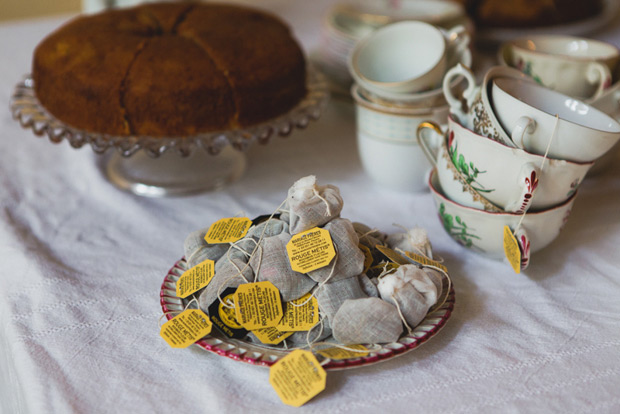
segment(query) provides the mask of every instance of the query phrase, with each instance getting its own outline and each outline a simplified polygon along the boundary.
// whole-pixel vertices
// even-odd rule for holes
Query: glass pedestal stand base
[[[246,163],[246,155],[230,146],[225,146],[218,155],[212,155],[203,150],[194,151],[189,157],[183,157],[173,152],[167,152],[156,158],[149,157],[144,151],[139,151],[129,158],[122,157],[117,151],[110,151],[102,156],[100,166],[107,179],[117,187],[140,196],[157,197],[191,195],[221,188],[241,177],[245,169]]]

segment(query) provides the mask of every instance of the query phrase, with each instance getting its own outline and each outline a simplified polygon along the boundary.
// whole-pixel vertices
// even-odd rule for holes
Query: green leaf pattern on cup
[[[533,74],[532,69],[532,62],[528,61],[519,60],[517,63],[517,68],[523,72],[525,74],[533,79],[538,83],[542,85],[543,85],[543,83],[541,79],[538,75]]]
[[[453,239],[466,247],[470,248],[474,246],[473,239],[479,239],[481,238],[469,232],[472,230],[467,225],[458,215],[454,217],[450,214],[446,213],[445,208],[445,203],[440,204],[439,212],[444,228]]]
[[[455,167],[462,176],[466,183],[478,192],[485,193],[490,193],[496,190],[492,189],[485,189],[484,186],[477,181],[478,175],[486,173],[486,171],[481,171],[475,166],[473,162],[467,162],[462,154],[458,154],[457,147],[457,143],[452,146],[449,146],[448,150],[451,159]]]
[[[567,193],[566,198],[570,198],[577,190],[579,186],[580,183],[578,178],[571,183],[569,192]]]

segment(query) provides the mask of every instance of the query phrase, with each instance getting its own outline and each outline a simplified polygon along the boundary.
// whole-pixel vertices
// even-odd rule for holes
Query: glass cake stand
[[[193,194],[220,188],[241,177],[245,168],[245,151],[255,142],[266,145],[273,136],[287,137],[295,128],[303,129],[312,121],[318,119],[329,97],[328,85],[323,75],[313,67],[308,67],[306,80],[307,94],[294,108],[275,118],[247,128],[214,132],[178,137],[115,136],[84,131],[72,127],[56,119],[47,112],[37,99],[32,78],[28,75],[16,86],[9,105],[13,116],[25,129],[30,129],[38,136],[47,136],[51,142],[56,143],[67,140],[74,149],[89,143],[96,154],[102,154],[97,163],[108,180],[119,188],[142,196],[157,197]]]

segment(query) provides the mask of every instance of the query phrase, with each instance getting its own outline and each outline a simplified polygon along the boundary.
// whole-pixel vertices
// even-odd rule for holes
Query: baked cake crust
[[[305,96],[305,60],[302,52],[286,25],[276,17],[264,12],[244,7],[212,3],[152,3],[130,9],[114,10],[73,20],[44,39],[36,48],[33,61],[33,76],[36,94],[42,105],[56,118],[74,127],[92,132],[120,135],[182,136],[249,126],[272,118],[289,110]]]

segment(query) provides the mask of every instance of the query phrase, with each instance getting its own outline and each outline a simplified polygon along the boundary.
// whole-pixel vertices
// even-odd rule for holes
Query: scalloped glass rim
[[[404,335],[396,342],[379,345],[368,356],[339,360],[327,360],[323,365],[324,369],[337,370],[364,366],[387,360],[406,353],[418,347],[435,335],[443,328],[453,312],[455,301],[455,295],[453,287],[446,300],[442,306],[429,313],[425,318],[411,333]],[[215,328],[211,333],[193,345],[213,353],[250,364],[269,367],[283,357],[287,355],[289,351],[247,342],[226,337]],[[187,301],[176,296],[176,282],[187,268],[186,260],[182,258],[173,265],[166,276],[162,284],[160,294],[160,304],[168,321],[185,309]],[[319,360],[326,359],[321,356],[316,355]]]
[[[218,154],[224,146],[229,145],[240,151],[245,151],[255,141],[265,145],[272,136],[278,135],[283,137],[288,136],[294,128],[304,129],[310,121],[318,119],[329,98],[328,85],[323,75],[314,67],[308,66],[306,80],[307,94],[295,107],[278,117],[247,128],[206,133],[183,137],[116,136],[83,131],[69,126],[51,116],[40,103],[35,95],[33,79],[27,74],[22,81],[17,84],[11,97],[10,108],[13,117],[26,129],[30,128],[38,136],[48,135],[50,142],[58,143],[65,139],[75,148],[79,148],[86,144],[90,144],[95,153],[101,154],[110,148],[116,148],[122,156],[129,157],[142,148],[150,156],[155,158],[167,151],[175,151],[182,156],[188,156],[199,147],[214,155]]]

